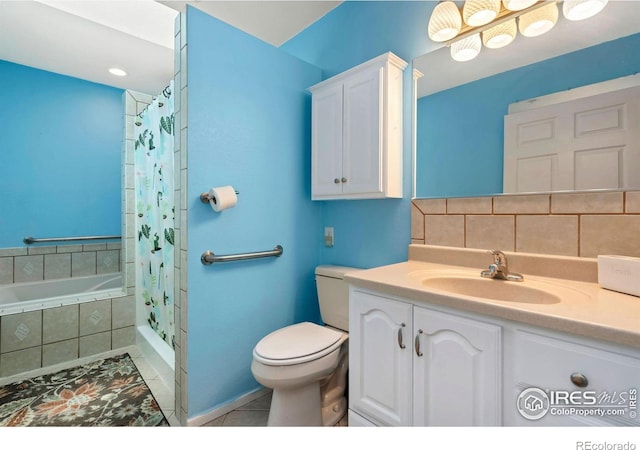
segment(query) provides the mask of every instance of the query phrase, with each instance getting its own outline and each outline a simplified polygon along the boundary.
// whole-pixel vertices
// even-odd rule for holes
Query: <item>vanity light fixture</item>
[[[115,67],[113,67],[108,69],[109,73],[116,76],[123,77],[127,75],[127,72],[122,69]]]
[[[540,36],[553,28],[559,19],[559,7],[558,3],[562,3],[563,16],[569,20],[581,20],[591,17],[601,11],[609,0],[566,0],[560,2],[553,0],[466,0],[460,9],[454,1],[446,0],[438,3],[434,9],[428,23],[428,34],[431,40],[443,43],[450,48],[452,58],[457,61],[470,61],[480,53],[482,45],[491,49],[503,48],[516,39],[518,32],[526,37]]]

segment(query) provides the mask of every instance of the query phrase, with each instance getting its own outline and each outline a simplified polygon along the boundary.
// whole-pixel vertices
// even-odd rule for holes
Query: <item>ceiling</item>
[[[30,1],[0,0],[0,59],[120,88],[129,89],[154,95],[162,91],[174,75],[174,28],[176,15],[189,4],[277,47],[343,2],[337,1],[166,1],[158,2],[151,0],[46,0]],[[127,77],[117,77],[107,72],[113,66],[127,71]]]
[[[338,1],[244,1],[195,0],[191,1],[114,0],[37,0],[30,1],[0,0],[0,59],[120,88],[134,90],[154,95],[161,91],[174,76],[174,27],[176,15],[189,4],[277,47],[342,3]],[[517,38],[513,44],[503,49],[482,52],[475,60],[465,63],[452,62],[447,48],[443,47],[415,60],[415,67],[426,75],[418,83],[418,96],[424,95],[507,70],[640,31],[640,1],[611,0],[603,12],[591,19],[581,22],[570,22],[562,18],[551,32],[536,38]],[[125,77],[115,77],[107,72],[109,67],[119,67],[129,74]]]

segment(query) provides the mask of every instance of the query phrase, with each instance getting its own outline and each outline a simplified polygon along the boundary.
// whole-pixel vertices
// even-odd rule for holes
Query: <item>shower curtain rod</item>
[[[117,235],[108,235],[106,236],[84,236],[76,237],[54,238],[40,238],[26,237],[22,240],[25,244],[29,244],[47,242],[62,242],[73,241],[96,240],[106,240],[121,239],[121,236]]]
[[[136,117],[140,117],[143,113],[147,111],[149,107],[153,104],[153,102],[169,88],[171,88],[171,83],[169,83],[160,93],[152,96],[152,98],[151,103],[147,104],[144,107],[140,112],[136,114]],[[140,126],[142,124],[140,123],[136,123],[136,125]]]

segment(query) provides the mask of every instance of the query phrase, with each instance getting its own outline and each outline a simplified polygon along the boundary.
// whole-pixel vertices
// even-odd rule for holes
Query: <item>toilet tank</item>
[[[315,275],[321,316],[325,324],[344,331],[348,331],[348,320],[349,298],[348,283],[343,280],[345,273],[363,270],[357,268],[341,266],[332,266],[326,265],[316,267]]]

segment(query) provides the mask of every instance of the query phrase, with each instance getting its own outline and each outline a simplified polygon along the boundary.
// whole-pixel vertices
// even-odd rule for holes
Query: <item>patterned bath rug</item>
[[[140,427],[169,426],[158,404],[129,355],[124,354],[22,381],[0,386],[0,426],[42,426],[47,427],[58,426],[95,427],[135,426]]]

